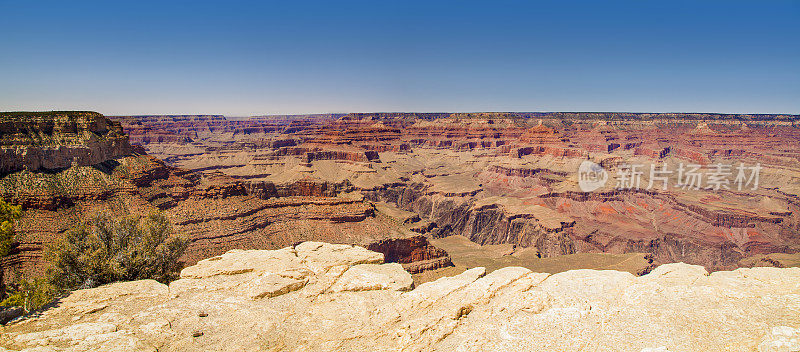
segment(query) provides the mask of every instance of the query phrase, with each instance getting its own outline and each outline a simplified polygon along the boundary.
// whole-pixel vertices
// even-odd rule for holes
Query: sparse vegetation
[[[15,233],[14,228],[14,222],[21,217],[21,207],[17,206],[11,205],[0,199],[0,258],[6,256],[13,242]]]
[[[46,278],[37,278],[31,280],[23,279],[19,280],[11,286],[7,293],[7,297],[0,303],[0,306],[15,306],[22,307],[26,313],[37,309],[53,301],[57,293],[54,287],[50,284]]]
[[[4,200],[0,199],[0,259],[6,256],[9,252],[14,241],[15,230],[14,225],[16,220],[20,218],[22,214],[21,207],[8,204]],[[3,283],[2,285],[4,271],[1,265],[0,267],[0,301],[4,300],[7,289]]]
[[[107,174],[92,166],[79,166],[67,169],[57,173],[51,173],[24,171],[15,172],[0,178],[0,189],[9,197],[13,198],[28,194],[47,194],[53,197],[78,198],[85,193],[87,189],[108,190],[123,189],[131,186],[124,180]]]
[[[154,213],[143,217],[130,216],[118,219],[107,216],[100,216],[76,228],[47,250],[46,256],[52,265],[48,272],[48,278],[55,287],[66,290],[92,287],[118,281],[152,279],[166,283],[176,278],[181,268],[179,259],[188,244],[186,240],[173,236],[169,222],[163,214]]]
[[[159,213],[153,213],[146,216],[129,216],[118,218],[107,215],[101,215],[76,227],[60,240],[48,247],[44,256],[51,265],[45,277],[31,280],[22,279],[9,286],[7,297],[0,305],[9,306],[21,306],[27,311],[35,310],[49,303],[59,294],[70,290],[88,288],[119,281],[151,279],[166,283],[177,278],[182,265],[179,259],[188,244],[186,240],[172,235],[171,225],[165,216]]]
[[[95,123],[98,119],[104,119],[103,115],[95,112],[83,111],[52,111],[48,112],[0,112],[0,122],[5,130],[0,136],[0,145],[45,146],[80,145],[86,145],[90,142],[103,141],[107,139],[108,129],[98,129]]]

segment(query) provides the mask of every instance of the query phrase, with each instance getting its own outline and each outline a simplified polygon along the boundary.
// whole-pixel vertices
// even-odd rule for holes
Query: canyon
[[[382,253],[423,281],[481,266],[497,269],[506,263],[558,272],[576,268],[611,268],[642,275],[661,264],[679,262],[700,265],[711,271],[756,266],[794,266],[800,247],[800,117],[792,115],[656,114],[610,113],[372,113],[284,115],[237,118],[209,115],[109,116],[88,112],[56,112],[48,113],[3,113],[1,197],[10,203],[23,205],[25,212],[17,227],[17,242],[3,264],[5,278],[37,275],[43,271],[42,251],[77,224],[97,213],[145,214],[152,211],[163,211],[173,223],[175,233],[191,241],[183,260],[189,265],[232,249],[276,249],[304,241],[320,241],[363,246]],[[644,170],[691,165],[710,175],[720,164],[730,164],[731,179],[719,189],[708,187],[660,187],[661,183],[681,184],[678,171],[663,179],[641,172],[640,187],[620,187],[612,177],[598,189],[585,193],[580,187],[579,168],[587,160],[617,175],[632,163]],[[733,179],[738,165],[759,166],[759,184],[736,187]]]
[[[317,240],[366,245],[380,242],[388,253],[414,272],[417,262],[427,268],[450,264],[445,252],[430,248],[426,238],[420,235],[399,233],[392,224],[375,215],[374,205],[356,192],[340,192],[342,186],[300,181],[289,184],[243,182],[219,172],[201,173],[171,166],[145,152],[141,146],[130,144],[120,125],[97,113],[54,112],[3,114],[2,135],[3,166],[6,171],[0,178],[0,195],[6,202],[23,206],[24,216],[17,222],[15,241],[8,256],[2,258],[3,281],[40,276],[47,267],[42,256],[48,246],[57,245],[59,238],[83,222],[100,213],[143,215],[156,211],[163,212],[171,221],[174,233],[191,241],[182,260],[188,264],[234,249],[278,248],[305,240]],[[401,251],[391,244],[402,239],[407,246]]]
[[[0,351],[319,350],[504,350],[791,351],[800,349],[800,116],[788,115],[573,113],[365,113],[229,118],[222,116],[106,116],[92,112],[0,113],[0,198],[23,209],[9,255],[1,261],[3,281],[40,277],[48,266],[43,255],[67,233],[96,214],[140,215],[161,211],[171,223],[173,234],[188,239],[180,278],[166,285],[152,280],[121,282],[69,292],[41,310],[19,317],[20,309],[0,310]]]
[[[584,253],[622,254],[641,253],[654,265],[677,262],[701,265],[712,271],[752,265],[791,265],[792,260],[754,260],[764,256],[795,258],[800,250],[800,118],[795,115],[763,115],[604,113],[353,113],[228,119],[220,116],[161,116],[113,117],[150,155],[166,161],[170,165],[206,174],[219,172],[254,187],[272,183],[277,188],[291,188],[300,183],[322,195],[359,194],[395,219],[400,232],[421,234],[432,240],[458,235],[484,246],[510,245],[509,254],[545,258]],[[663,184],[680,185],[679,167],[693,165],[708,177],[721,165],[729,165],[730,180],[719,189],[711,187],[659,187]],[[603,167],[611,178],[598,190],[582,192],[578,172],[581,164],[588,160]],[[618,187],[613,176],[632,163],[647,171],[670,166],[671,175],[662,179],[643,171],[639,181],[642,187]],[[736,187],[737,166],[759,167],[758,187]],[[150,131],[160,131],[159,139],[152,139]],[[646,272],[647,266],[636,269]]]
[[[800,45],[800,1],[503,1],[158,1],[0,1],[3,21],[0,51],[0,352],[180,352],[184,351],[411,352],[800,352]]]

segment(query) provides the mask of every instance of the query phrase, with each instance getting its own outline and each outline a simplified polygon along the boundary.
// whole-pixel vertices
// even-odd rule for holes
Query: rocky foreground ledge
[[[234,250],[182,270],[181,278],[167,286],[150,280],[123,282],[74,292],[52,309],[1,328],[0,344],[10,350],[72,350],[135,351],[214,350],[237,351],[276,350],[307,351],[401,351],[435,350],[458,351],[489,350],[524,351],[795,351],[800,349],[800,268],[754,268],[708,274],[702,267],[684,264],[664,264],[641,278],[619,271],[575,270],[552,275],[512,266],[486,274],[482,267],[414,287],[410,275],[397,263],[383,264],[383,255],[360,247],[309,242],[278,250]]]

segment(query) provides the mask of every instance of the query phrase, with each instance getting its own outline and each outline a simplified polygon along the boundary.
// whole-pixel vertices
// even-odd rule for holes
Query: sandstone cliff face
[[[11,350],[127,351],[266,350],[307,351],[561,351],[578,350],[607,351],[793,351],[800,348],[800,269],[754,268],[708,274],[702,267],[679,263],[660,266],[641,278],[619,271],[574,270],[552,275],[532,272],[521,267],[506,267],[487,274],[482,267],[414,287],[410,276],[398,263],[383,264],[383,255],[358,247],[309,242],[273,251],[232,251],[183,270],[180,279],[167,286],[150,280],[118,283],[74,292],[46,311],[1,327],[0,345]]]
[[[25,113],[0,113],[0,174],[26,169],[32,171],[43,169],[57,169],[70,167],[74,164],[82,166],[93,165],[122,156],[131,154],[132,150],[127,137],[123,132],[120,123],[111,121],[102,115],[94,112],[65,112]]]

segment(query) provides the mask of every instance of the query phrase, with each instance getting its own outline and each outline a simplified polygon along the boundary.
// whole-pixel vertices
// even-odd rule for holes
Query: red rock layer
[[[189,238],[191,242],[184,259],[189,263],[236,248],[279,248],[301,240],[323,240],[342,243],[365,243],[385,237],[389,230],[373,218],[373,208],[371,204],[358,199],[347,199],[322,196],[319,186],[312,184],[283,188],[281,197],[257,196],[251,193],[246,184],[222,174],[203,175],[168,166],[159,160],[146,155],[135,155],[119,158],[89,167],[75,167],[55,173],[43,173],[23,171],[6,175],[0,182],[0,194],[5,200],[24,205],[25,214],[17,226],[18,242],[13,248],[11,255],[3,260],[4,279],[12,279],[17,271],[29,276],[43,271],[42,250],[79,223],[99,213],[122,214],[144,214],[157,209],[163,210],[173,223],[176,234]],[[293,191],[304,196],[294,196]]]
[[[418,273],[423,271],[441,268],[453,265],[451,259],[445,251],[435,247],[430,244],[425,236],[420,235],[411,237],[388,239],[370,243],[366,248],[373,251],[383,253],[386,262],[392,262],[401,263],[405,269],[411,273]]]
[[[22,170],[59,169],[69,167],[74,164],[83,166],[96,164],[119,156],[131,153],[131,147],[127,137],[122,131],[120,123],[111,121],[100,114],[92,112],[53,112],[31,113],[26,112],[8,113],[0,112],[0,174]]]
[[[460,114],[361,113],[317,118],[268,117],[241,121],[217,121],[218,127],[180,125],[179,131],[214,130],[220,137],[212,143],[203,143],[201,132],[193,142],[198,149],[176,159],[191,160],[199,155],[245,150],[254,153],[253,162],[272,161],[293,158],[309,164],[322,159],[372,164],[377,184],[386,175],[385,184],[375,186],[371,180],[363,190],[369,199],[390,202],[422,216],[424,225],[414,229],[435,237],[460,233],[481,244],[510,243],[538,248],[541,257],[587,251],[617,253],[635,251],[650,252],[659,262],[682,261],[705,265],[710,269],[732,268],[741,257],[770,252],[792,252],[800,250],[800,197],[785,184],[796,184],[800,154],[800,116],[786,115],[658,114],[609,113],[482,113]],[[771,185],[757,192],[741,191],[721,192],[722,200],[710,200],[705,193],[695,197],[672,192],[636,192],[574,193],[564,191],[575,185],[566,166],[590,159],[611,170],[627,160],[659,162],[710,164],[730,158],[752,165],[756,163],[782,174],[772,173]],[[428,153],[436,158],[454,154],[427,150],[436,148],[467,152],[469,162],[487,164],[470,175],[478,188],[467,187],[465,192],[431,192],[427,183],[415,179],[416,173],[430,178],[463,171],[444,162],[438,170],[413,170],[396,178],[379,172],[394,165],[375,165],[384,153],[418,153],[418,161]],[[537,205],[575,220],[558,226],[546,226],[529,215],[518,216],[498,206],[472,207],[478,198],[493,195],[525,198],[525,205]],[[332,195],[357,188],[337,177],[336,184],[318,180],[291,186],[293,193],[307,195]],[[777,201],[784,208],[767,212],[747,207],[763,197]],[[279,194],[282,186],[254,182],[246,187],[260,190],[260,198]],[[170,146],[165,143],[145,143],[144,147],[157,152]],[[166,129],[170,127],[144,119],[142,124]],[[227,170],[213,165],[207,170]]]

